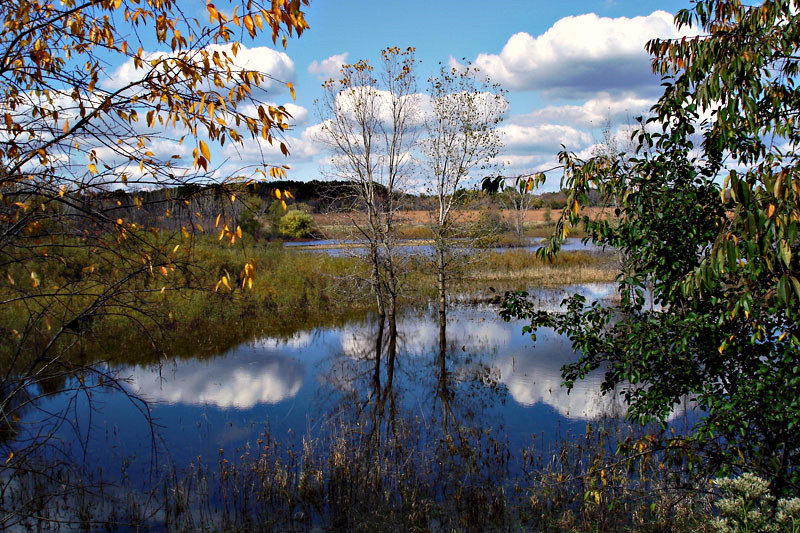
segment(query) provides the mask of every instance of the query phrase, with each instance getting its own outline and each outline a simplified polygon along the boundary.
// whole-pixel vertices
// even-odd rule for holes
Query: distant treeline
[[[172,214],[178,219],[181,212],[189,212],[207,217],[215,217],[220,212],[238,211],[230,200],[231,190],[235,191],[241,202],[255,204],[248,207],[264,213],[272,202],[277,201],[273,195],[274,190],[289,191],[293,197],[288,204],[304,204],[306,210],[315,213],[341,212],[357,208],[353,191],[353,184],[345,181],[311,181],[281,180],[260,182],[237,186],[202,185],[198,184],[151,190],[126,191],[120,190],[109,192],[100,201],[108,202],[111,209],[118,211],[120,216],[132,216],[142,222],[142,218],[162,218],[166,208],[171,207]],[[456,194],[462,197],[463,205],[472,208],[488,208],[505,206],[502,195],[511,193],[507,192],[492,196],[482,191],[471,189],[460,189]],[[566,205],[566,195],[561,191],[536,194],[532,207],[559,209]],[[435,197],[423,194],[405,194],[402,203],[406,209],[427,210],[436,208]],[[589,205],[600,205],[602,198],[598,192],[589,197]],[[383,187],[376,185],[379,194],[385,194]]]

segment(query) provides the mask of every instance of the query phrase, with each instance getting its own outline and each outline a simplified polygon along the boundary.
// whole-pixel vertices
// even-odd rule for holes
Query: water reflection
[[[576,383],[571,392],[561,386],[561,367],[575,358],[568,340],[548,330],[540,330],[537,335],[535,356],[531,356],[529,348],[516,347],[506,351],[496,359],[495,365],[499,372],[501,381],[505,384],[514,400],[522,406],[531,406],[541,403],[551,406],[562,416],[572,419],[589,420],[615,414],[620,415],[625,413],[616,394],[601,395],[599,390],[602,379],[601,373],[596,373]]]
[[[555,433],[555,428],[582,430],[587,420],[623,412],[617,396],[599,396],[600,375],[577,384],[569,394],[561,386],[560,367],[578,357],[567,340],[545,329],[538,333],[536,345],[521,332],[522,323],[500,321],[493,306],[451,306],[444,339],[441,335],[436,310],[409,310],[399,319],[396,337],[375,318],[352,323],[340,328],[318,328],[285,338],[259,338],[215,357],[175,359],[156,365],[134,364],[118,371],[120,376],[130,376],[128,390],[154,402],[152,412],[165,446],[180,465],[200,455],[213,458],[221,448],[232,451],[260,437],[266,426],[277,437],[290,431],[295,435],[353,431],[352,443],[359,446],[404,434],[418,442],[445,442],[455,446],[491,435],[505,435],[513,449],[530,443],[531,434]],[[131,416],[123,395],[110,391],[102,396],[102,410],[88,422],[99,428],[118,427],[119,440],[128,449],[142,431],[118,422]],[[533,293],[541,307],[555,309],[574,287],[561,290],[544,290]],[[591,301],[613,296],[613,288],[598,283],[577,288]]]
[[[268,348],[280,345],[278,341],[265,339],[248,346],[240,347],[219,357],[208,360],[187,360],[169,364],[144,367],[135,366],[129,369],[132,390],[144,399],[171,404],[200,405],[209,404],[222,408],[248,409],[260,404],[274,404],[295,396],[301,388],[305,372],[304,365],[289,356],[270,352]],[[290,348],[299,346],[286,343]]]
[[[305,252],[324,253],[335,256],[346,255],[360,255],[364,253],[364,245],[362,241],[344,240],[340,241],[332,240],[315,240],[311,241],[284,242],[283,246]],[[435,249],[428,240],[406,240],[397,242],[397,252],[405,254],[432,255]],[[602,252],[602,248],[590,242],[583,243],[581,239],[571,237],[565,239],[560,250],[567,252],[575,251]],[[538,238],[526,238],[522,246],[511,248],[516,250],[535,251],[547,245],[546,239]],[[498,253],[504,253],[510,249],[506,247],[498,247],[489,249]]]
[[[440,348],[440,329],[431,312],[408,313],[399,320],[397,338],[389,340],[388,333],[375,321],[350,324],[338,329],[298,333],[288,338],[261,338],[212,359],[174,361],[166,365],[130,367],[132,390],[148,399],[175,405],[211,405],[221,408],[251,409],[260,405],[276,404],[295,398],[303,388],[309,396],[330,396],[330,390],[367,392],[367,398],[383,396],[385,401],[397,391],[384,390],[387,381],[392,389],[395,370],[401,371],[399,387],[417,392],[438,389],[439,397],[448,397],[442,392],[450,382],[484,382],[484,387],[503,384],[518,407],[529,407],[539,404],[549,405],[562,417],[585,420],[620,411],[617,397],[599,395],[600,375],[581,381],[568,393],[561,385],[560,367],[576,358],[568,340],[548,330],[540,330],[535,347],[529,338],[520,334],[521,324],[500,322],[493,307],[455,307],[448,318],[444,357]],[[532,294],[542,309],[557,309],[570,289],[537,291]],[[606,284],[587,284],[578,288],[590,301],[612,297],[614,288]],[[418,374],[435,377],[436,383],[423,383]],[[314,379],[303,381],[306,373],[314,374]],[[397,357],[388,353],[390,345]]]

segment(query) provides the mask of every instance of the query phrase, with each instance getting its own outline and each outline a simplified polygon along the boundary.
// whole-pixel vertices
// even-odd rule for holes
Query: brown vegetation
[[[313,214],[314,221],[319,226],[328,226],[349,224],[353,218],[358,222],[364,215],[360,213],[326,213],[322,214]],[[421,225],[430,224],[435,221],[436,212],[426,210],[406,210],[398,213],[397,222],[403,224],[414,224]],[[546,207],[537,209],[532,209],[526,213],[525,224],[544,224],[548,222],[546,213],[549,211]],[[486,210],[472,209],[460,210],[456,213],[456,220],[463,222],[473,222],[478,220],[480,216]],[[609,208],[593,207],[584,207],[582,213],[592,218],[608,216],[613,218],[613,212]],[[510,210],[498,209],[497,212],[501,214],[504,220],[510,223],[513,215]],[[554,220],[557,216],[556,210],[552,210],[551,216]]]

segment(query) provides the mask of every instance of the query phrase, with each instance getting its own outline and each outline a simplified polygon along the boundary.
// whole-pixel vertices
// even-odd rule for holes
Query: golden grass
[[[469,277],[475,280],[486,281],[509,280],[523,280],[537,286],[559,286],[580,283],[613,282],[617,273],[614,269],[599,265],[540,265],[509,271],[476,272]]]

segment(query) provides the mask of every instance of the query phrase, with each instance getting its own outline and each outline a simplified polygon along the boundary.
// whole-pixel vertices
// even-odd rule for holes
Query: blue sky
[[[252,140],[240,148],[215,149],[213,159],[224,176],[265,156],[269,162],[290,165],[289,179],[306,180],[323,178],[328,155],[314,137],[320,122],[313,102],[321,96],[321,81],[335,74],[341,63],[366,59],[377,62],[381,48],[416,46],[418,86],[423,91],[428,77],[437,71],[439,62],[470,61],[508,91],[509,110],[502,128],[505,148],[498,161],[505,165],[504,174],[511,176],[552,168],[561,145],[586,156],[601,138],[604,125],[609,120],[612,132],[620,134],[654,103],[660,91],[660,80],[649,71],[649,59],[642,46],[650,38],[680,36],[672,24],[672,16],[689,2],[608,0],[603,1],[461,0],[407,0],[400,2],[372,0],[313,0],[305,10],[310,29],[299,38],[290,39],[286,50],[273,46],[268,37],[245,41],[251,68],[262,69],[281,81],[295,84],[297,99],[293,102],[283,84],[268,84],[265,101],[285,106],[296,117],[286,139],[293,154],[285,161],[278,150]],[[557,189],[559,175],[554,173],[544,190]]]

